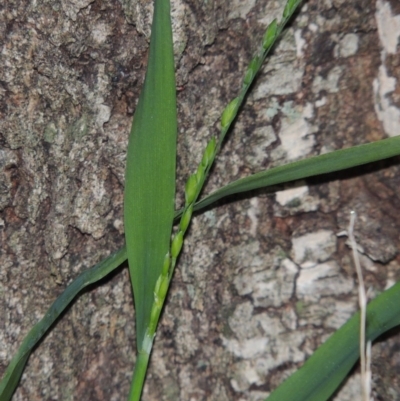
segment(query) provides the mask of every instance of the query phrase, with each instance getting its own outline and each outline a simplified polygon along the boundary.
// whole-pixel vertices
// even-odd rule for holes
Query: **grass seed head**
[[[156,297],[159,291],[161,283],[162,276],[159,276],[156,283],[154,291],[155,298]]]
[[[162,276],[166,277],[168,274],[170,266],[171,261],[170,258],[170,253],[168,252],[165,257],[164,260],[162,271]]]
[[[160,311],[160,300],[156,297],[155,301],[152,306],[150,317],[150,321],[154,322],[158,320],[158,318]]]
[[[200,163],[197,169],[196,173],[196,177],[198,185],[202,185],[201,184],[204,178],[205,173],[205,169],[206,167],[201,163]]]
[[[190,204],[194,201],[197,194],[198,184],[198,182],[196,174],[192,174],[188,179],[185,186],[185,199],[186,205]]]
[[[283,13],[283,18],[285,19],[289,18],[294,11],[297,7],[301,0],[288,0]]]
[[[216,141],[215,137],[212,137],[212,138],[208,143],[206,148],[204,152],[201,164],[207,167],[211,161],[213,159],[216,147]]]
[[[263,39],[263,43],[262,45],[264,50],[266,50],[270,48],[274,42],[277,32],[277,21],[275,18],[269,25],[264,35]]]
[[[257,71],[257,69],[259,62],[259,57],[257,56],[255,56],[251,61],[244,77],[244,81],[243,81],[245,85],[249,85],[253,79]]]
[[[169,285],[169,281],[168,277],[163,277],[161,281],[160,287],[157,296],[158,294],[159,299],[163,301],[165,298],[168,291]]]
[[[183,232],[181,231],[179,231],[175,236],[172,241],[171,248],[171,255],[173,259],[177,259],[177,258],[179,255],[182,248],[183,242]]]
[[[221,122],[222,129],[224,129],[229,126],[235,116],[236,111],[239,100],[238,98],[234,98],[226,107],[222,113]]]
[[[192,204],[185,210],[180,222],[180,229],[182,232],[186,232],[187,229],[191,220],[192,215],[193,211],[193,204]]]

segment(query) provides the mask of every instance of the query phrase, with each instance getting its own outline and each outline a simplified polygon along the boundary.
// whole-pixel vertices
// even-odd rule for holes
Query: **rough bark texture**
[[[152,5],[151,0],[37,0],[9,0],[0,7],[0,230],[1,238],[0,271],[0,375],[30,327],[42,316],[51,302],[77,274],[123,244],[122,201],[127,138],[145,70]],[[398,159],[294,185],[277,193],[261,191],[219,205],[194,218],[158,333],[143,400],[262,400],[357,309],[357,290],[352,259],[345,238],[336,235],[347,228],[350,210],[357,210],[356,238],[363,251],[361,257],[371,297],[400,279],[399,234],[400,170]],[[305,3],[261,73],[209,180],[207,191],[254,172],[292,160],[400,134],[400,7],[397,0],[310,0]],[[181,200],[184,178],[193,171],[209,136],[216,133],[221,109],[237,92],[247,64],[257,48],[267,23],[280,15],[284,0],[212,0],[208,1],[180,0],[172,1],[178,86],[179,117],[178,206]],[[14,400],[125,400],[134,363],[134,312],[127,269],[121,269],[101,285],[83,294],[33,353]],[[400,334],[396,330],[373,348],[373,387],[376,400],[399,400]],[[359,399],[358,369],[333,399],[339,401]]]

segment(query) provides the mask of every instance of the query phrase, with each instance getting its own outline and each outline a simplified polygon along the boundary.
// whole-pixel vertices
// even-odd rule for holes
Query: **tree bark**
[[[336,235],[347,228],[351,210],[357,211],[356,237],[371,298],[400,278],[399,158],[279,188],[278,192],[262,191],[230,199],[194,217],[157,335],[142,400],[262,400],[357,310],[357,289],[351,252],[345,238]],[[125,157],[128,135],[145,70],[152,9],[152,1],[10,0],[0,9],[0,169],[0,232],[2,240],[0,259],[0,340],[1,346],[0,371],[1,375],[27,332],[71,280],[123,244],[123,196]],[[260,74],[218,158],[204,193],[260,170],[309,156],[400,134],[400,8],[397,0],[308,1],[302,6]],[[285,1],[172,0],[179,116],[177,208],[182,204],[185,178],[195,170],[208,139],[218,133],[219,116],[225,105],[238,93],[246,67],[256,52],[268,22],[280,17]],[[104,282],[81,295],[34,352],[13,400],[124,400],[127,396],[135,359],[134,308],[126,265]],[[373,389],[377,399],[396,400],[400,393],[398,348],[400,344],[399,330],[395,330],[373,348]],[[357,399],[359,392],[358,369],[333,399],[338,401]]]

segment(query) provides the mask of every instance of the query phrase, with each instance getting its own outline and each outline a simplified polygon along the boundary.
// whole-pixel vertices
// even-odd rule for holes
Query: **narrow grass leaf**
[[[84,288],[102,279],[123,263],[126,259],[126,249],[125,246],[109,256],[93,267],[81,273],[64,291],[54,302],[40,321],[34,325],[24,339],[21,345],[8,366],[0,383],[0,401],[6,401],[10,400],[18,384],[26,364],[33,349],[43,337],[67,307],[78,295]]]
[[[340,150],[309,158],[266,170],[233,182],[221,188],[207,196],[195,204],[194,210],[200,210],[227,196],[292,181],[334,172],[350,168],[399,155],[400,155],[400,136],[398,136],[362,145]],[[179,215],[180,211],[175,214]]]
[[[359,357],[359,339],[360,313],[358,312],[344,325],[338,330],[308,359],[306,363],[273,392],[266,401],[325,401],[330,397],[347,375]],[[367,310],[367,318],[366,339],[372,341],[392,328],[400,324],[400,281],[392,287],[381,294],[369,303]]]
[[[137,346],[139,351],[150,317],[154,289],[157,279],[161,272],[165,256],[169,249],[174,212],[177,125],[173,47],[169,0],[155,0],[147,73],[134,118],[128,146],[124,202],[124,218],[127,252],[135,303],[137,336]]]

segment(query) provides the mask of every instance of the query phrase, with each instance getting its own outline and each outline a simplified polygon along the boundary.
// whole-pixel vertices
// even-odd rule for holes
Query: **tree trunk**
[[[276,192],[262,190],[225,201],[194,217],[158,331],[142,400],[262,400],[357,310],[357,288],[352,258],[345,236],[336,235],[347,228],[351,210],[357,211],[356,235],[367,285],[371,298],[400,278],[399,238],[399,158],[287,186]],[[123,244],[123,197],[125,158],[128,134],[145,71],[152,9],[151,0],[53,0],[8,0],[0,11],[0,115],[0,225],[2,242],[0,258],[0,309],[1,375],[27,332],[71,280]],[[400,134],[400,7],[397,0],[308,1],[302,6],[260,74],[218,158],[204,193],[247,175],[286,162]],[[259,47],[267,23],[280,16],[285,1],[251,0],[172,0],[179,115],[177,208],[182,204],[185,178],[195,170],[208,139],[218,133],[219,117],[225,105],[238,93],[246,67]],[[134,308],[126,265],[102,283],[85,292],[63,316],[33,354],[13,400],[126,400],[135,359]],[[396,400],[400,393],[398,349],[400,345],[400,331],[396,330],[373,348],[373,388],[377,399]],[[342,401],[356,399],[360,393],[358,369],[333,399]]]

